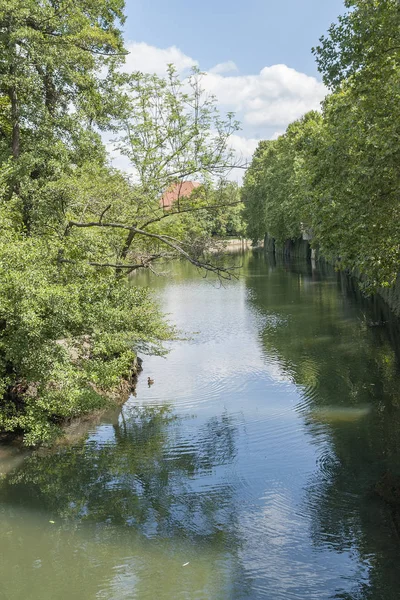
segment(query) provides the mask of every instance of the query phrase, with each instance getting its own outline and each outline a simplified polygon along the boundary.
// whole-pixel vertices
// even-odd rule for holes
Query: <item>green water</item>
[[[154,287],[166,311],[188,338],[173,343],[168,358],[146,357],[135,397],[91,426],[83,440],[48,453],[24,454],[0,447],[0,600],[226,600],[299,600],[310,599],[397,600],[400,596],[399,549],[400,516],[396,503],[396,479],[400,474],[400,417],[399,326],[378,302],[364,302],[350,282],[326,268],[320,270],[304,264],[275,264],[260,254],[249,253],[232,259],[244,263],[240,279],[221,288],[184,263],[176,265],[165,279],[145,274],[132,283]],[[149,388],[148,375],[156,382]]]

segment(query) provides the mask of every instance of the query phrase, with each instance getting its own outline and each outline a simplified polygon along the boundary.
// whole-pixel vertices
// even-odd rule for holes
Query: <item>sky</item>
[[[230,142],[244,160],[250,159],[260,139],[273,139],[285,131],[288,124],[310,110],[318,108],[327,91],[322,83],[311,50],[338,15],[344,12],[343,0],[205,0],[198,2],[187,0],[127,0],[127,18],[124,28],[126,46],[130,53],[126,62],[126,69],[163,74],[167,63],[173,62],[184,79],[191,66],[196,65],[207,73],[202,86],[217,97],[221,112],[234,111],[241,124],[241,130]]]

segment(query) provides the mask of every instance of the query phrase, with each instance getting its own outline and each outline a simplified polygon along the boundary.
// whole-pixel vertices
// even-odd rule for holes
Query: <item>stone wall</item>
[[[390,307],[393,312],[394,312],[396,316],[400,318],[400,274],[398,274],[397,279],[395,283],[391,288],[387,288],[381,289],[379,293],[380,295]]]
[[[294,240],[288,240],[281,244],[280,245],[277,241],[266,233],[264,240],[264,247],[266,251],[273,253],[277,256],[287,258],[294,258],[308,260],[311,258],[311,248],[309,242],[301,238]]]

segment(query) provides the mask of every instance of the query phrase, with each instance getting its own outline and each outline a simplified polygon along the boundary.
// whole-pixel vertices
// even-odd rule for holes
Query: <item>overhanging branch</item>
[[[231,267],[225,268],[214,265],[212,263],[204,262],[194,258],[179,245],[179,241],[172,237],[159,234],[152,233],[139,228],[118,223],[114,223],[92,222],[84,223],[73,221],[69,221],[66,231],[73,227],[84,228],[102,227],[109,228],[113,228],[127,230],[135,234],[154,239],[171,248],[195,266],[206,271],[216,274],[219,278],[229,280],[236,276],[232,272],[240,268],[241,267]],[[116,264],[114,268],[119,268]]]
[[[206,205],[193,207],[177,210],[179,211],[169,211],[157,217],[150,219],[141,225],[142,229],[153,223],[158,222],[166,218],[184,213],[193,212],[203,210],[213,210],[221,208],[229,207],[241,204],[244,204],[243,201],[235,201],[237,202],[223,203],[224,204]]]

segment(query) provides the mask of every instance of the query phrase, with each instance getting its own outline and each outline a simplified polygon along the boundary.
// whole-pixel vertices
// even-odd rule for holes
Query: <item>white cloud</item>
[[[231,72],[235,71],[239,71],[236,65],[233,61],[228,61],[226,62],[217,64],[209,70],[209,73],[219,74]]]
[[[220,104],[230,110],[234,110],[242,120],[244,126],[256,132],[261,128],[260,134],[263,135],[263,129],[271,127],[284,128],[291,122],[310,110],[319,108],[320,103],[326,93],[326,87],[314,78],[283,65],[274,65],[262,69],[258,75],[244,75],[224,76],[220,74],[211,72],[204,78],[203,85],[205,89],[216,96]]]
[[[229,141],[229,145],[235,152],[236,156],[236,160],[240,167],[233,169],[228,175],[228,179],[241,184],[245,171],[243,167],[249,164],[260,140],[252,138],[248,138],[235,134],[230,136]]]
[[[129,53],[126,59],[124,70],[129,72],[140,71],[147,73],[154,73],[161,76],[165,75],[168,64],[173,63],[180,74],[194,66],[198,65],[197,61],[186,55],[179,49],[175,45],[165,49],[158,48],[147,44],[143,42],[128,42],[126,46]]]
[[[260,139],[275,139],[284,132],[288,124],[297,119],[310,110],[318,110],[327,91],[323,84],[314,77],[309,76],[283,64],[278,64],[264,67],[258,74],[241,75],[233,61],[228,61],[216,65],[207,72],[201,84],[206,92],[215,95],[221,112],[234,111],[242,126],[241,132],[231,137],[231,145],[245,161],[250,159]],[[187,55],[175,46],[160,48],[141,42],[130,42],[126,45],[130,53],[126,61],[125,70],[132,72],[137,70],[148,73],[155,73],[161,76],[165,75],[168,63],[173,63],[181,77],[185,78],[192,66],[198,66],[198,61]]]
[[[243,136],[237,135],[230,135],[229,141],[230,145],[238,154],[243,156],[244,158],[248,158],[252,156],[259,142],[258,139],[251,138],[247,138]]]
[[[310,110],[318,109],[327,91],[323,84],[314,77],[309,76],[283,64],[278,64],[264,67],[258,74],[249,75],[231,74],[238,69],[232,60],[218,64],[210,69],[202,83],[205,90],[215,95],[222,109],[234,111],[242,123],[245,136],[249,138],[271,138],[277,130],[283,131],[288,124]],[[175,46],[163,49],[145,43],[130,42],[127,46],[130,53],[127,59],[125,68],[129,71],[139,70],[148,73],[165,74],[168,63],[174,63],[179,73],[184,75],[193,65],[198,65],[198,61],[187,55]]]
[[[279,137],[285,133],[285,131],[283,130],[279,131],[276,131],[271,135],[269,139],[274,140],[278,139]]]

